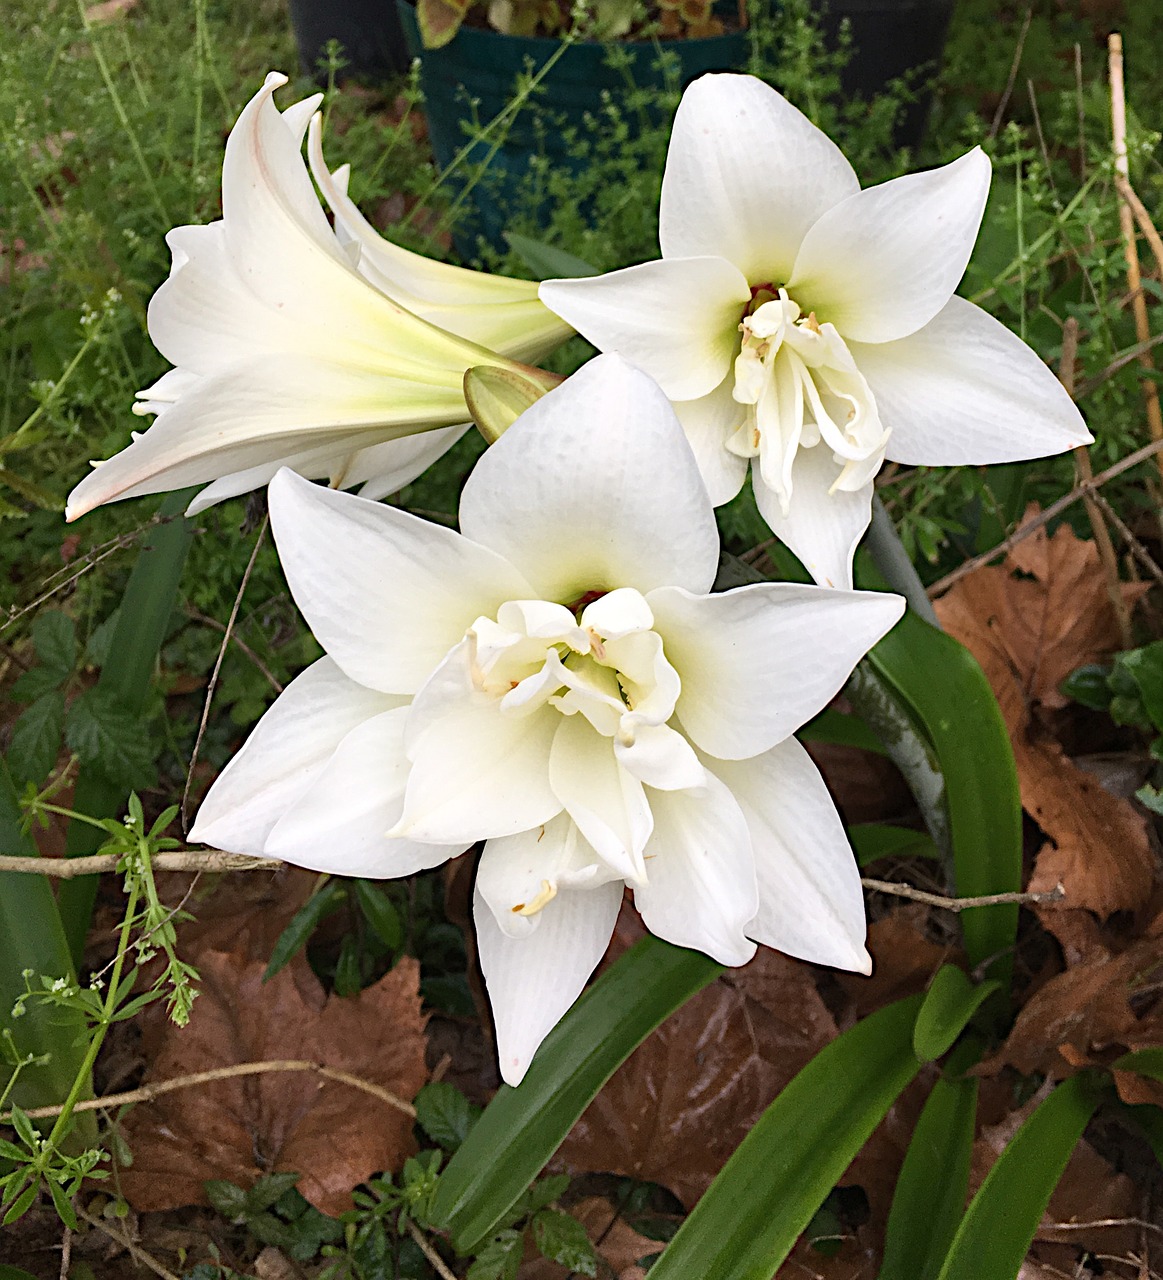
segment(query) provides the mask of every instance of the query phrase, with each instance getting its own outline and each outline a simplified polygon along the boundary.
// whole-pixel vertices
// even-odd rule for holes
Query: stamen
[[[555,883],[543,878],[541,885],[541,891],[529,902],[516,904],[511,909],[514,914],[518,914],[528,917],[535,915],[556,897],[558,891]]]

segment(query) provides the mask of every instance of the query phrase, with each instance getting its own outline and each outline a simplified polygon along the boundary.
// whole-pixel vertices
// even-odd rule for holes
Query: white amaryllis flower
[[[149,334],[175,367],[139,396],[134,412],[158,415],[151,427],[113,458],[99,464],[71,493],[65,517],[72,520],[104,502],[210,482],[190,507],[190,513],[265,484],[284,465],[342,488],[362,484],[376,498],[407,484],[451,446],[468,426],[462,381],[467,368],[486,365],[515,370],[551,386],[558,379],[524,367],[557,346],[573,331],[536,299],[536,283],[488,275],[428,260],[381,239],[346,197],[346,168],[330,175],[322,159],[317,117],[312,127],[312,166],[337,219],[333,231],[313,187],[302,154],[302,140],[322,96],[317,94],[279,113],[272,96],[287,78],[273,72],[241,114],[227,141],[223,168],[221,221],[171,230],[172,270],[148,306]]]
[[[395,877],[436,865],[484,839],[474,905],[480,956],[496,1021],[502,1076],[516,1084],[542,1039],[576,997],[607,946],[627,884],[650,931],[735,966],[749,960],[758,941],[819,962],[868,972],[863,904],[857,868],[836,811],[816,769],[791,734],[835,694],[860,656],[898,620],[904,604],[897,596],[764,583],[710,595],[720,553],[714,514],[691,451],[666,398],[650,379],[615,356],[597,358],[527,411],[480,460],[462,492],[459,534],[386,506],[314,485],[285,470],[270,485],[271,522],[291,592],[327,655],[287,687],[209,791],[190,837],[211,845],[347,875]]]
[[[839,148],[775,91],[752,76],[706,75],[686,89],[675,119],[660,199],[661,259],[598,277],[544,282],[540,297],[603,351],[617,351],[653,376],[675,404],[716,507],[736,496],[751,460],[754,490],[762,517],[821,584],[850,586],[853,551],[869,523],[873,478],[885,458],[912,465],[955,465],[1013,461],[1057,453],[1092,440],[1073,402],[1033,351],[983,310],[954,295],[976,238],[989,187],[990,163],[980,148],[937,170],[904,177],[864,190]]]

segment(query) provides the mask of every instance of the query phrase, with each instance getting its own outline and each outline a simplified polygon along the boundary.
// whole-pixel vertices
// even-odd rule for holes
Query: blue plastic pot
[[[511,101],[517,76],[530,65],[537,70],[553,55],[560,42],[551,38],[514,36],[464,26],[443,49],[423,49],[414,4],[398,0],[398,10],[410,53],[421,60],[420,81],[425,97],[430,142],[439,167],[447,166],[468,139],[460,123],[469,116],[469,99],[474,100],[476,117],[483,125],[496,117]],[[471,257],[479,234],[501,252],[506,248],[503,238],[507,220],[506,182],[514,192],[535,155],[546,153],[559,167],[574,167],[566,142],[555,128],[538,135],[529,108],[519,115],[489,165],[490,183],[472,190],[473,209],[456,238],[459,251]],[[627,89],[625,75],[607,65],[604,45],[587,43],[570,46],[546,76],[537,99],[538,109],[556,124],[584,129],[587,113],[599,113],[606,92],[616,97]],[[678,58],[680,88],[706,72],[740,70],[747,62],[748,40],[745,32],[730,32],[717,37],[659,42],[661,48]],[[623,46],[634,55],[632,81],[641,88],[666,87],[654,43]],[[479,144],[470,158],[483,161],[488,148]]]

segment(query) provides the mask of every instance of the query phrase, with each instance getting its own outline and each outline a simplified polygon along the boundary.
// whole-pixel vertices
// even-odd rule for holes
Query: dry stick
[[[278,870],[285,864],[277,861],[214,851],[186,850],[154,854],[151,860],[153,870],[210,872]],[[0,855],[0,872],[42,874],[57,879],[67,879],[116,871],[121,860],[119,855],[92,855],[68,859]]]
[[[1087,490],[1083,499],[1104,573],[1106,590],[1115,614],[1125,650],[1133,646],[1130,616],[1121,588],[1117,557],[1107,526],[1093,492]],[[1066,320],[1063,331],[1062,350],[1058,376],[1065,390],[1073,399],[1079,328],[1077,318],[1072,316]],[[1094,480],[1088,447],[1084,445],[1073,449],[1078,479],[1083,482]]]
[[[447,1266],[410,1217],[407,1222],[408,1230],[412,1238],[442,1280],[459,1280]]]
[[[1024,47],[1032,20],[1033,5],[1030,5],[1027,10],[1004,91],[997,108],[987,136],[992,140],[997,136],[1005,110],[1011,98],[1024,51]]]
[[[1080,482],[1075,489],[1023,524],[1012,534],[992,549],[972,558],[927,588],[930,598],[942,594],[963,577],[1012,549],[1089,492],[1093,492],[1112,479],[1146,460],[1163,453],[1163,438],[1143,446],[1096,476],[1092,480]]]
[[[1126,114],[1123,69],[1123,49],[1121,33],[1112,32],[1108,38],[1109,72],[1111,100],[1112,139],[1116,172],[1129,184],[1129,165],[1126,142]],[[1127,268],[1127,278],[1137,339],[1143,343],[1151,337],[1145,295],[1142,289],[1133,208],[1120,189],[1119,219]],[[1163,440],[1163,412],[1160,407],[1158,387],[1150,376],[1141,379],[1141,388],[1150,434],[1153,441]],[[1140,357],[1140,364],[1146,372],[1154,372],[1154,363],[1149,352]],[[1158,458],[1158,464],[1163,477],[1163,458]]]
[[[1148,211],[1135,191],[1129,180],[1120,173],[1116,173],[1115,184],[1120,195],[1130,208],[1140,232],[1148,242],[1156,262],[1156,270],[1163,281],[1163,240],[1153,222]]]
[[[71,1263],[72,1243],[72,1230],[66,1226],[62,1238],[61,1255],[61,1263],[59,1271],[59,1280],[68,1280]]]
[[[284,687],[273,673],[252,648],[247,645],[238,635],[233,635],[233,642],[242,654],[248,658],[264,677],[277,695],[282,693]],[[203,613],[193,606],[187,606],[185,611],[190,620],[225,634],[228,628],[215,618]]]
[[[181,800],[180,811],[181,826],[184,834],[188,829],[188,800],[202,740],[207,726],[212,701],[218,680],[222,663],[229,644],[244,593],[255,564],[270,520],[268,514],[264,518],[247,564],[226,625],[217,658],[208,684],[199,726],[189,763]]]
[[[105,1222],[91,1215],[79,1206],[74,1206],[76,1215],[117,1243],[128,1252],[135,1261],[144,1266],[163,1280],[181,1280],[128,1237]]]
[[[1147,549],[1114,510],[1111,505],[1100,492],[1096,491],[1092,495],[1107,519],[1125,541],[1131,553],[1139,564],[1163,587],[1163,569],[1156,562]]]
[[[346,1072],[307,1060],[268,1060],[221,1067],[142,1086],[137,1089],[79,1102],[74,1106],[73,1111],[92,1111],[155,1100],[169,1093],[198,1085],[224,1080],[277,1072],[310,1072],[330,1081],[346,1085],[373,1096],[414,1120],[417,1112],[413,1106],[381,1086]],[[47,1106],[28,1110],[24,1113],[33,1119],[50,1118],[62,1113],[62,1106]],[[0,1115],[0,1123],[10,1123],[11,1114]]]
[[[952,898],[928,892],[897,882],[861,877],[861,883],[866,888],[949,910],[956,913],[973,908],[1012,904],[1032,904],[1062,901],[1066,895],[1061,883],[1052,891],[1007,893],[960,898]]]

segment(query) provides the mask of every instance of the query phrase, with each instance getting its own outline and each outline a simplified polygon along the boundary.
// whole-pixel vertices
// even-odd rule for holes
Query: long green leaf
[[[700,953],[676,947],[649,936],[631,947],[588,989],[542,1044],[519,1088],[502,1087],[443,1173],[430,1211],[433,1222],[449,1230],[457,1249],[468,1253],[484,1240],[532,1181],[606,1080],[653,1028],[724,971],[721,966]]]
[[[0,871],[0,1026],[11,1031],[19,1055],[47,1055],[46,1063],[23,1068],[9,1100],[24,1109],[63,1102],[81,1068],[86,1048],[84,1020],[79,1013],[30,1002],[20,1020],[9,1017],[17,998],[25,989],[23,970],[32,969],[36,987],[40,975],[74,981],[74,967],[49,879],[43,876]],[[36,857],[35,843],[21,831],[18,799],[6,762],[0,759],[0,850],[11,855]],[[92,1115],[84,1115],[81,1128],[85,1136],[95,1136],[96,1130]],[[0,1090],[7,1081],[7,1073],[0,1074]]]
[[[1045,1209],[1072,1152],[1103,1095],[1102,1086],[1088,1073],[1079,1073],[1055,1089],[1026,1120],[991,1169],[960,1224],[939,1275],[939,1280],[1012,1280],[1018,1273]]]
[[[1133,1071],[1157,1080],[1163,1081],[1163,1047],[1153,1047],[1126,1053],[1110,1065],[1112,1070]]]
[[[161,523],[147,534],[123,595],[107,659],[98,677],[97,688],[111,696],[125,712],[139,717],[145,707],[157,659],[174,605],[194,526],[181,516],[196,490],[190,489],[168,495],[159,508]],[[96,877],[84,877],[63,882],[59,895],[60,913],[75,965],[79,965],[96,893]],[[82,768],[75,788],[73,808],[96,818],[118,816],[129,795],[125,787],[111,783],[97,767]],[[93,853],[102,840],[102,833],[89,825],[73,822],[68,832],[66,850],[70,857]]]
[[[978,1008],[1000,985],[995,981],[975,985],[957,966],[943,965],[936,974],[925,996],[925,1000],[916,1021],[913,1044],[917,1057],[924,1062],[932,1061],[944,1055],[952,1046]]]
[[[975,1124],[978,1080],[941,1078],[934,1085],[913,1135],[896,1186],[887,1226],[885,1249],[878,1280],[935,1280],[965,1209]]]
[[[1021,890],[1021,806],[1012,747],[997,701],[979,664],[962,644],[909,613],[869,654],[866,663],[909,710],[932,743],[944,782],[949,844],[953,860],[957,893],[968,897]],[[1016,936],[1018,906],[1007,904],[964,911],[960,915],[969,962],[974,968],[993,958],[987,974],[1008,984],[1012,970],[1011,950]]]
[[[912,1046],[913,1025],[923,997],[915,995],[885,1007],[851,1028],[817,1055],[777,1097],[727,1163],[650,1272],[653,1280],[770,1280],[840,1176],[919,1068]]]

